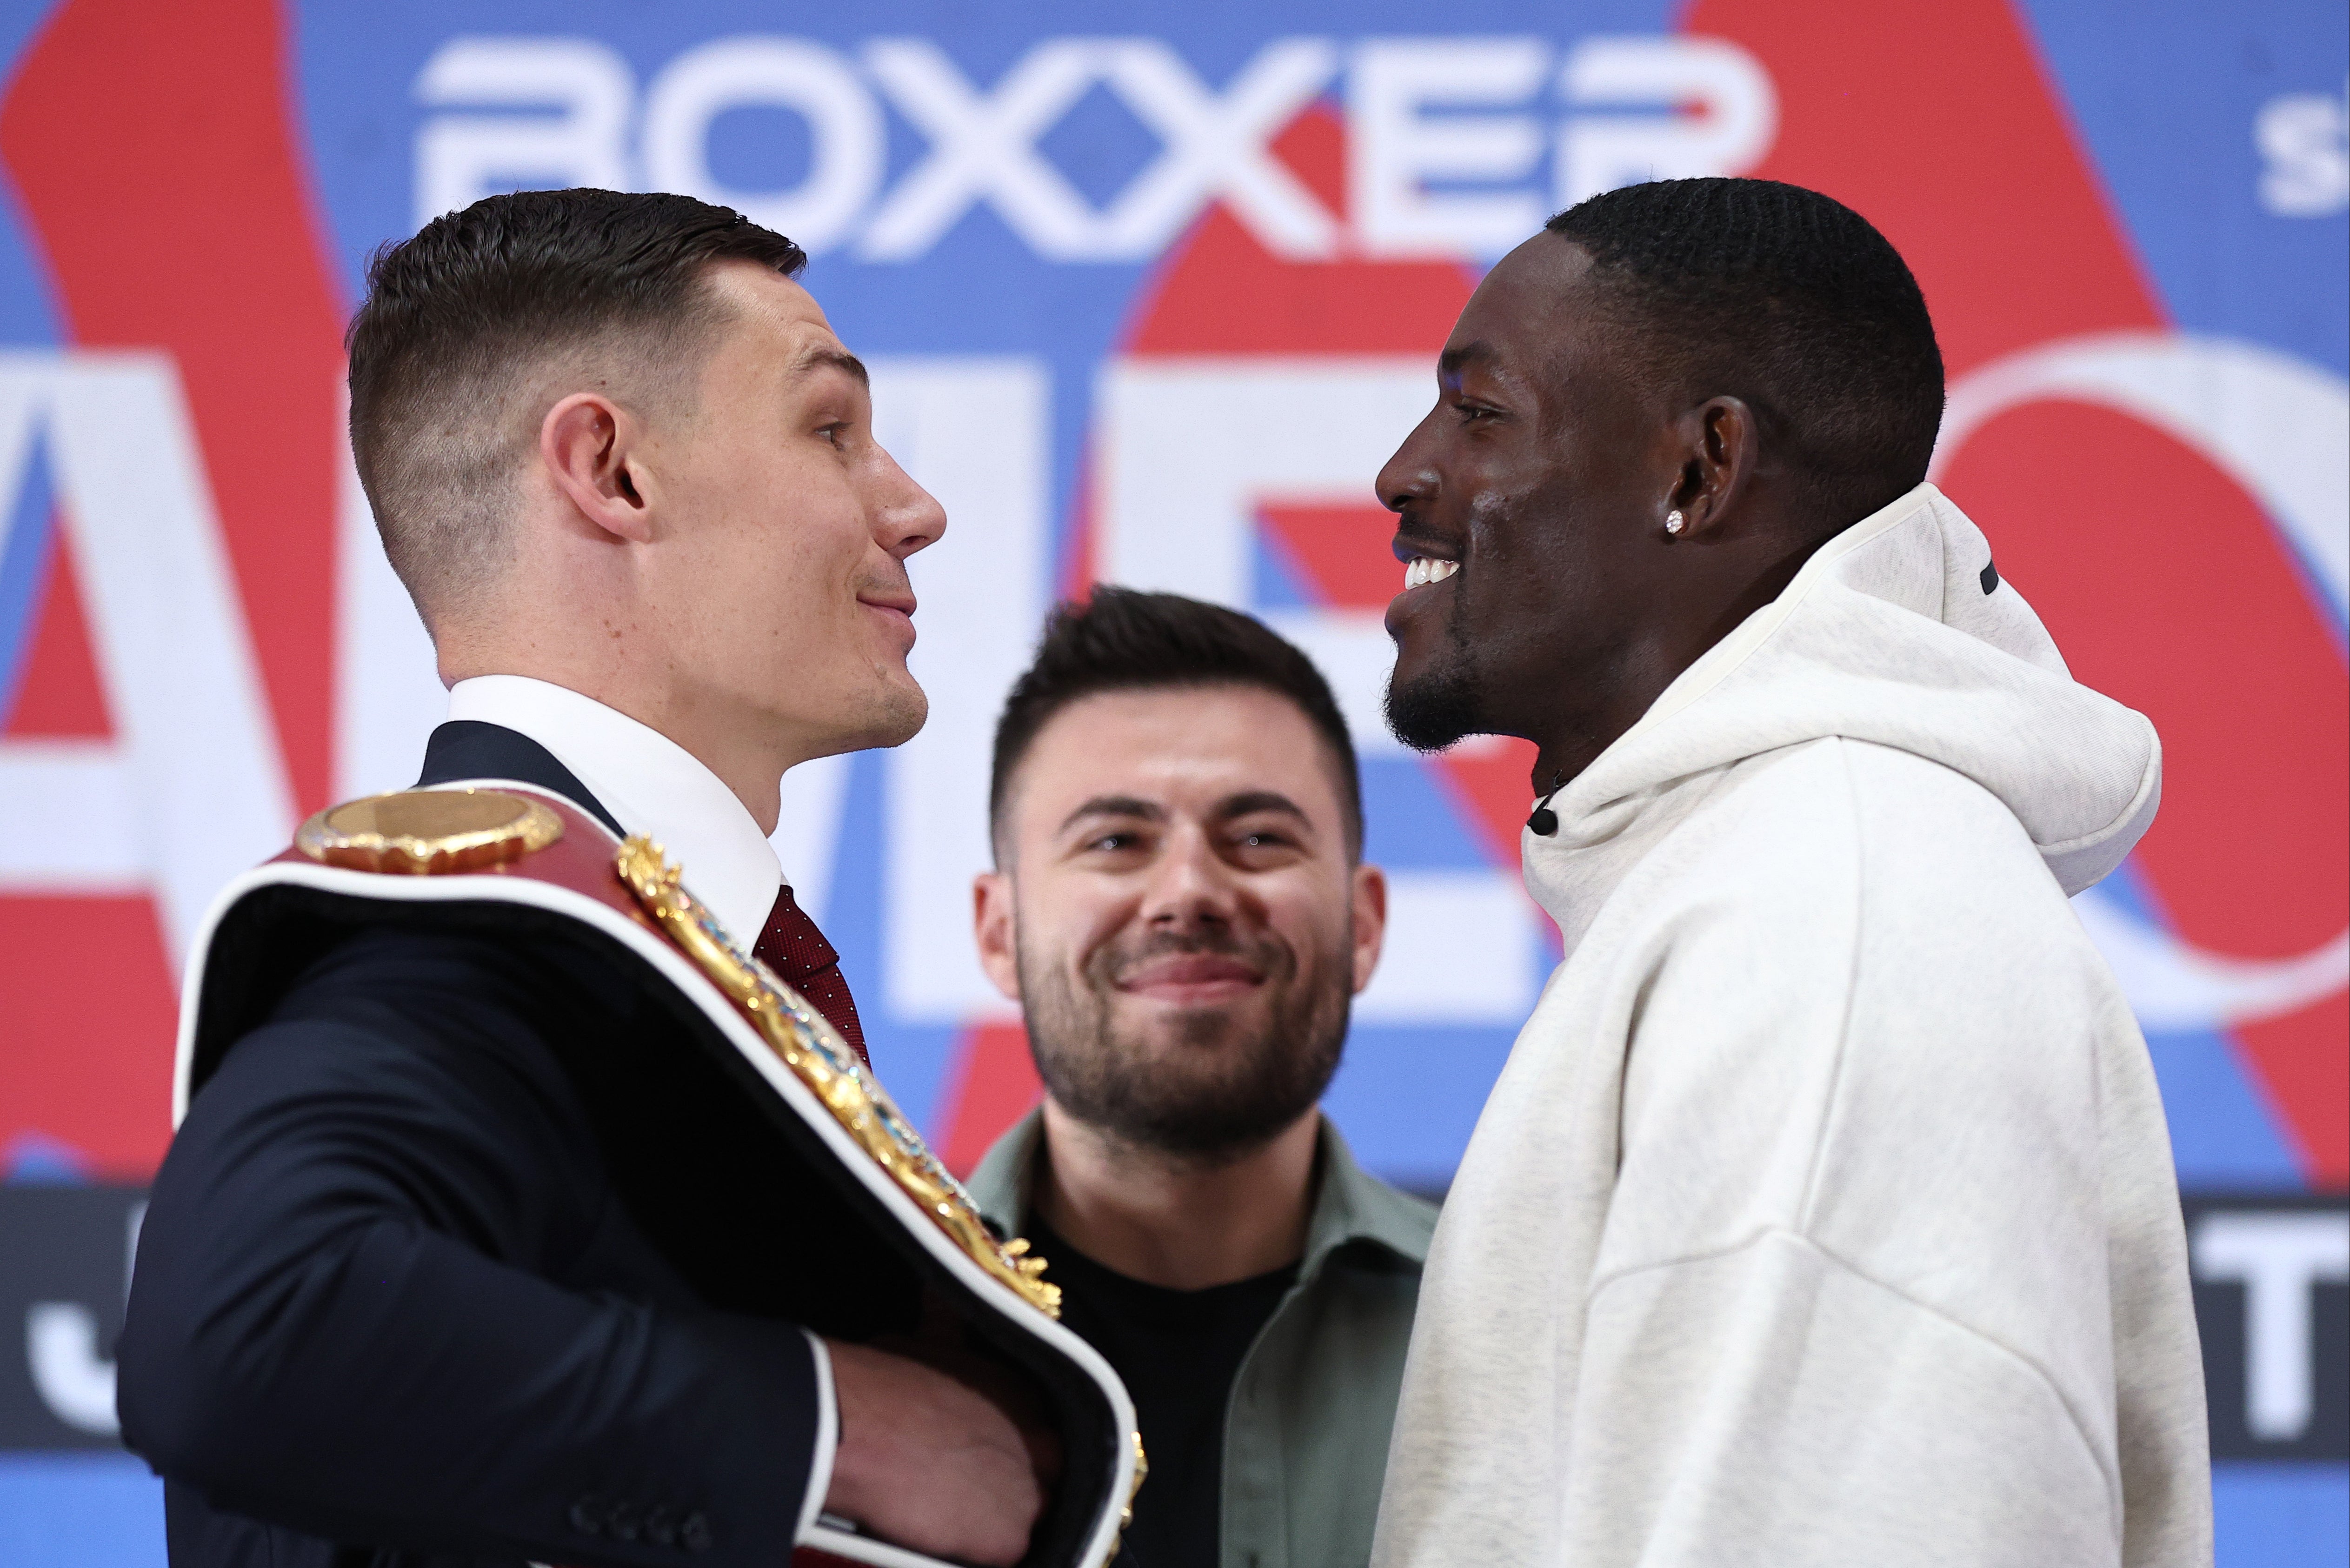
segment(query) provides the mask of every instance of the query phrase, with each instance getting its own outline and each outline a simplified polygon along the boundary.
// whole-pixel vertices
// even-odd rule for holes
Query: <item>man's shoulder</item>
[[[1367,1242],[1417,1269],[1425,1262],[1439,1214],[1437,1203],[1362,1169],[1337,1127],[1326,1115],[1323,1125],[1321,1184],[1308,1246],[1333,1246]]]
[[[1987,786],[1955,767],[1883,742],[1830,734],[1749,758],[1728,772],[1724,787],[1690,824],[1712,819],[1718,826],[1800,828],[1806,840],[1891,833],[1913,833],[1948,842],[1953,832],[2006,834],[2028,846],[2030,840],[2012,810]],[[1906,809],[1890,817],[1871,813],[1866,807],[1889,797]]]
[[[1856,877],[1868,929],[1881,947],[1929,948],[1951,961],[1995,961],[2024,970],[2079,970],[2094,950],[2049,862],[2015,811],[1987,785],[1960,771],[1893,747],[1848,741],[1841,746],[1852,784],[1852,832],[1860,854]]]
[[[964,1179],[968,1192],[985,1220],[1007,1236],[1017,1233],[1024,1224],[1035,1153],[1043,1137],[1042,1111],[1040,1106],[1033,1107],[995,1139]]]
[[[1723,792],[1687,823],[1659,869],[1697,877],[1710,900],[1742,891],[1749,898],[1814,907],[1823,895],[1848,887],[1854,894],[1940,881],[2000,888],[2061,909],[2064,897],[2022,823],[1990,787],[1941,763],[1873,742],[1828,737],[1750,761]]]
[[[366,1104],[457,1103],[531,1106],[536,1120],[552,1105],[570,1105],[564,1056],[637,1012],[623,979],[588,950],[551,933],[465,929],[462,924],[363,923],[316,937],[303,950],[280,955],[275,975],[257,964],[250,978],[257,993],[233,997],[244,1022],[224,1030],[217,1056],[207,1052],[192,1089],[191,1114],[233,1103],[248,1108],[329,1097]]]
[[[1425,1263],[1440,1211],[1438,1201],[1375,1176],[1367,1175],[1369,1217],[1364,1232],[1417,1266]]]
[[[441,1023],[556,1019],[574,1012],[618,1004],[628,990],[584,940],[555,929],[496,928],[453,919],[444,923],[411,920],[359,923],[328,937],[289,979],[270,1012],[273,1020],[390,1016]]]
[[[1939,975],[1977,982],[1988,971],[2025,988],[2052,987],[2103,1003],[2114,984],[2054,877],[2021,822],[1988,788],[1948,766],[1882,745],[1830,737],[1766,760],[1691,817],[1625,888],[1611,940],[1593,952],[1619,955],[1640,973],[1666,954],[1681,961],[1703,995],[1712,996],[1725,975],[1744,975],[1752,1001],[1769,992],[1840,994],[1855,983],[1879,980],[1898,989]]]

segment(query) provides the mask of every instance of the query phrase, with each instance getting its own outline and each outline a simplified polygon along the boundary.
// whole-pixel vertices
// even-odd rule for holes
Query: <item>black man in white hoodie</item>
[[[1893,247],[1861,217],[1818,193],[1762,181],[1697,179],[1617,190],[1567,211],[1494,268],[1464,310],[1439,364],[1440,401],[1378,475],[1408,584],[1387,615],[1399,651],[1388,709],[1399,736],[1429,750],[1476,732],[1522,736],[1538,744],[1524,878],[1564,932],[1565,952],[1492,1092],[1450,1194],[1427,1265],[1374,1552],[1379,1568],[1492,1565],[2206,1564],[2212,1553],[2204,1398],[2174,1170],[2152,1067],[2125,998],[2065,900],[2116,867],[2155,814],[2160,748],[2145,718],[2078,684],[1977,527],[1925,478],[1943,402],[1943,369],[1922,294]]]

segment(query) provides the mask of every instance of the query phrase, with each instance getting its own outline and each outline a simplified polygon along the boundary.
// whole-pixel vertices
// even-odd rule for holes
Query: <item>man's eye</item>
[[[1084,846],[1089,850],[1113,852],[1134,847],[1139,840],[1138,836],[1128,831],[1101,835],[1089,842]]]
[[[1498,410],[1481,405],[1464,402],[1456,402],[1453,406],[1465,422],[1473,422],[1496,417]]]
[[[837,421],[820,428],[817,433],[830,444],[837,448],[844,444],[849,427],[847,421]]]

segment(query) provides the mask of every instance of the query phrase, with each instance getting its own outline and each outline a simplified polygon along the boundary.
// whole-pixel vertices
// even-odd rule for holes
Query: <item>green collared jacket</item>
[[[1314,1206],[1299,1273],[1244,1357],[1226,1406],[1220,1534],[1222,1568],[1361,1568],[1367,1564],[1420,1275],[1436,1218],[1435,1207],[1363,1173],[1334,1125],[1322,1120]],[[1020,1121],[990,1148],[967,1184],[983,1214],[1008,1235],[1024,1230],[1043,1126],[1040,1110]]]

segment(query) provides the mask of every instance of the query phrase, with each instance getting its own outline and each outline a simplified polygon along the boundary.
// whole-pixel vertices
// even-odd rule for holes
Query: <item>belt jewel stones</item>
[[[628,839],[617,853],[616,868],[643,910],[751,1020],[775,1055],[810,1089],[860,1146],[979,1266],[1050,1317],[1059,1317],[1060,1288],[1044,1281],[1045,1260],[1028,1256],[1024,1238],[1000,1243],[986,1227],[970,1196],[939,1160],[832,1025],[758,960],[738,946],[712,914],[681,886],[681,870],[667,862],[659,846],[640,836]]]

